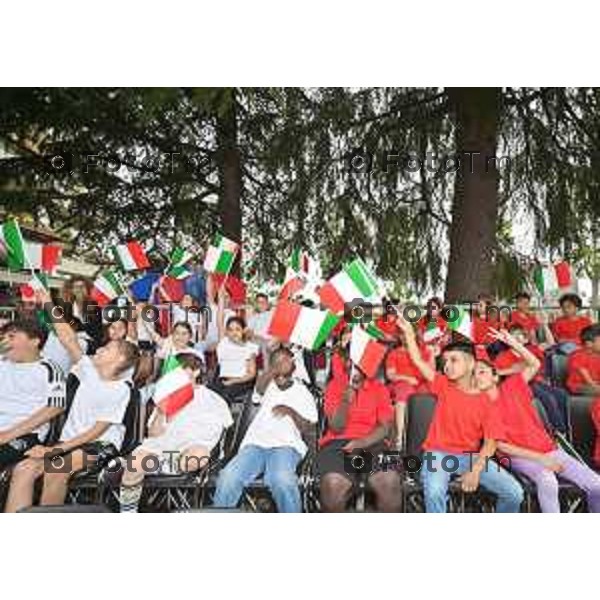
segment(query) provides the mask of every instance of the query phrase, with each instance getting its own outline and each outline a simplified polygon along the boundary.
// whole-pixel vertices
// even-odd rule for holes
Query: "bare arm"
[[[600,393],[600,385],[598,382],[594,381],[587,369],[583,367],[579,367],[577,370],[581,376],[584,381],[586,386],[590,388],[595,393]]]
[[[345,429],[349,408],[355,392],[353,387],[349,386],[344,392],[340,406],[335,411],[332,416],[328,420],[328,424],[332,431],[339,433]]]
[[[53,321],[54,329],[57,337],[63,346],[67,351],[69,355],[74,362],[78,362],[83,357],[83,352],[80,347],[76,333],[63,317],[59,319],[54,318]],[[44,305],[54,305],[53,301],[49,293],[45,292],[41,292],[40,297]]]
[[[522,369],[523,376],[527,382],[531,381],[538,372],[541,365],[540,361],[509,333],[505,331],[500,331],[490,328],[490,330],[495,337],[497,339],[503,342],[513,349],[524,359],[525,365]]]
[[[424,377],[426,381],[431,382],[434,380],[436,372],[432,364],[424,360],[418,347],[414,330],[411,324],[404,319],[402,315],[398,312],[397,323],[398,325],[404,333],[405,344],[411,360]]]
[[[57,407],[43,407],[19,423],[7,430],[0,432],[0,443],[7,443],[22,436],[29,434],[59,415],[63,410],[63,408]]]

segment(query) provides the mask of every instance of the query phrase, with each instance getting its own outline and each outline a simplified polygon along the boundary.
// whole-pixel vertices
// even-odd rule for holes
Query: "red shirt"
[[[501,324],[499,320],[490,316],[489,318],[485,317],[481,317],[477,315],[473,315],[472,327],[473,343],[477,345],[487,345],[494,342],[495,339],[489,329],[493,328],[499,331]]]
[[[589,317],[581,315],[581,316],[576,315],[572,317],[562,316],[557,318],[551,325],[551,329],[557,343],[570,342],[581,344],[580,335],[582,330],[592,324],[592,322]]]
[[[597,467],[600,467],[600,397],[596,397],[590,408],[590,414],[594,425],[595,431],[595,444],[593,452],[593,461]]]
[[[340,379],[344,381],[344,385],[347,386],[349,379],[349,370],[348,368],[349,360],[347,357],[346,359],[338,352],[334,352],[331,363],[331,379]]]
[[[540,321],[534,314],[530,313],[525,313],[515,309],[511,312],[510,325],[520,325],[526,332],[530,334],[534,334],[540,326]]]
[[[569,356],[567,367],[567,374],[566,385],[569,390],[574,393],[578,392],[582,386],[587,385],[587,383],[583,378],[579,371],[580,367],[586,369],[593,381],[600,384],[600,355],[592,352],[586,349],[578,349]]]
[[[383,332],[388,335],[394,335],[397,330],[397,317],[394,313],[389,313],[383,315],[376,320],[375,325]]]
[[[483,393],[468,394],[459,388],[444,375],[436,373],[434,380],[430,385],[431,391],[437,398],[436,407],[426,440],[423,445],[424,450],[439,450],[451,453],[476,452],[480,450],[483,439],[504,439],[504,429],[497,413],[493,408],[493,404],[488,395]]]
[[[406,348],[401,346],[390,351],[386,359],[386,368],[392,368],[397,374],[412,377],[418,380],[418,384],[426,382],[419,370],[412,361]],[[421,346],[420,349],[423,360],[429,362],[431,358],[431,350],[425,346]]]
[[[494,405],[505,430],[505,441],[516,446],[537,452],[544,453],[550,452],[556,449],[556,444],[547,432],[534,404],[532,393],[522,374],[515,374],[505,379],[498,389],[500,394]]]
[[[521,356],[512,349],[509,348],[500,352],[496,357],[494,361],[494,366],[499,370],[509,369],[516,364],[525,362]],[[544,350],[539,345],[533,344],[527,344],[526,347],[541,363],[538,371],[534,378],[534,381],[543,381],[544,377]]]
[[[385,385],[376,379],[368,379],[354,395],[347,414],[346,426],[342,432],[335,432],[328,428],[320,442],[320,447],[335,439],[346,439],[353,440],[362,438],[371,434],[378,425],[390,423],[395,415],[389,392]],[[324,410],[327,418],[331,418],[341,404],[343,395],[348,386],[338,379],[329,382],[325,390],[324,401]]]

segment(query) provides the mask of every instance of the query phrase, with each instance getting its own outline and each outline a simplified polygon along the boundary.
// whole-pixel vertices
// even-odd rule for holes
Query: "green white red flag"
[[[26,243],[21,233],[19,225],[15,218],[4,222],[0,228],[0,242],[7,266],[11,270],[20,270],[28,268],[26,248]]]
[[[175,279],[182,280],[190,276],[192,273],[190,269],[187,265],[193,257],[192,253],[180,247],[176,247],[171,254],[169,265],[167,267],[164,274]]]
[[[207,272],[228,275],[233,265],[237,252],[239,248],[239,244],[221,235],[217,235],[214,243],[210,245],[206,253],[204,264],[204,268]]]
[[[367,377],[371,378],[375,376],[382,362],[386,352],[386,347],[377,341],[363,329],[359,326],[352,327],[352,336],[350,344],[350,359]]]
[[[117,245],[112,248],[113,254],[121,269],[125,272],[137,270],[146,269],[150,267],[150,263],[141,244],[135,241],[131,241],[124,244]]]
[[[154,396],[154,403],[160,408],[168,419],[177,413],[193,399],[194,393],[193,383],[189,375],[184,369],[175,355],[170,354],[165,361],[162,369],[161,376],[157,381]]]
[[[338,323],[341,318],[327,311],[305,307],[295,303],[283,300],[277,304],[269,326],[268,334],[284,342],[290,342],[312,350],[317,350],[322,346]]]
[[[93,288],[91,292],[91,298],[97,302],[99,306],[104,306],[119,296],[126,293],[117,275],[113,271],[108,271],[103,273],[94,281]]]
[[[458,307],[458,314],[457,318],[448,321],[448,327],[451,331],[471,340],[473,339],[473,326],[470,311],[462,307]]]
[[[343,312],[345,304],[357,299],[369,302],[376,302],[381,300],[381,291],[377,280],[362,260],[358,258],[351,262],[319,289],[318,294],[322,305],[326,307],[334,313],[338,314]]]
[[[575,277],[571,267],[567,261],[561,261],[550,265],[539,265],[535,268],[533,276],[535,286],[540,295],[544,297],[558,294],[563,291],[567,291],[573,287],[575,283]]]

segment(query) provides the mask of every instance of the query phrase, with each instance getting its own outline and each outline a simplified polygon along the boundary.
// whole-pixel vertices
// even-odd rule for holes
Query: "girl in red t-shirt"
[[[511,335],[505,332],[496,332],[498,339],[506,344],[523,358],[526,364],[522,371],[507,378],[501,383],[494,367],[485,361],[478,361],[475,372],[475,380],[478,388],[487,393],[493,401],[498,415],[505,429],[504,439],[498,441],[498,449],[509,463],[510,469],[524,474],[536,485],[538,499],[542,512],[560,512],[559,495],[559,488],[556,474],[580,487],[587,495],[589,512],[600,512],[600,476],[560,448],[548,432],[533,402],[533,396],[528,384],[535,376],[540,366],[540,361]]]

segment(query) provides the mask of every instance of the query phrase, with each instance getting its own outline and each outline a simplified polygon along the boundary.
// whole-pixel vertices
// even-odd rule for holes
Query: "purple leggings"
[[[560,512],[558,480],[555,473],[547,469],[541,463],[521,457],[511,457],[511,468],[517,472],[526,475],[536,485],[538,500],[543,513]],[[561,478],[573,483],[586,493],[588,502],[588,508],[590,512],[600,512],[600,476],[587,466],[578,461],[560,448],[546,454],[564,466],[559,474]]]

